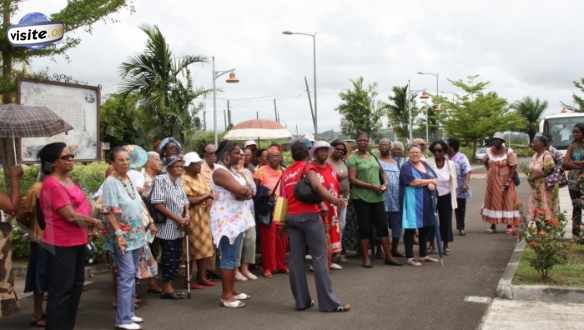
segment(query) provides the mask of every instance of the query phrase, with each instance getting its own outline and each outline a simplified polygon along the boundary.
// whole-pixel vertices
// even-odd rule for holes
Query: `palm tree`
[[[525,124],[525,128],[521,131],[523,131],[529,135],[530,143],[539,130],[539,122],[541,117],[543,113],[546,109],[548,105],[548,101],[542,101],[538,99],[533,99],[530,97],[526,97],[521,100],[514,103],[511,108],[515,109],[520,116],[524,118]]]
[[[397,136],[403,139],[409,138],[410,122],[417,114],[417,110],[414,105],[414,95],[409,95],[409,85],[404,86],[394,86],[392,89],[393,94],[389,98],[390,103],[386,104],[388,118]]]
[[[172,136],[184,140],[185,136],[193,130],[196,121],[195,113],[198,108],[191,107],[193,101],[198,97],[208,92],[208,90],[194,89],[191,82],[190,72],[188,68],[191,64],[207,62],[205,57],[188,55],[178,58],[174,57],[163,35],[157,26],[143,26],[139,29],[145,32],[148,38],[144,52],[131,58],[126,62],[122,63],[120,68],[123,81],[121,88],[122,96],[134,93],[138,95],[141,108],[150,115],[146,117],[149,123],[145,123],[153,137]]]

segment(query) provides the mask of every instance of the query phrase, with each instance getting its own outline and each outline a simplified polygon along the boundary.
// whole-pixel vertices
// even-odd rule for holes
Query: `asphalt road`
[[[485,179],[480,174],[472,182],[473,196],[468,207],[466,237],[455,236],[452,255],[445,257],[445,265],[427,264],[418,268],[404,266],[399,268],[384,266],[378,261],[373,269],[360,268],[359,259],[350,259],[344,270],[333,272],[332,278],[339,297],[345,302],[354,305],[350,313],[320,313],[315,309],[304,312],[295,312],[287,275],[277,275],[271,280],[262,279],[237,285],[239,290],[251,294],[253,298],[245,309],[237,310],[227,310],[218,306],[220,287],[194,291],[191,300],[175,301],[164,301],[152,296],[136,313],[146,319],[145,329],[278,329],[476,329],[487,308],[486,304],[465,302],[465,296],[494,297],[497,283],[509,259],[515,242],[513,238],[503,233],[495,234],[486,233],[487,226],[480,221],[479,213],[485,188]],[[113,329],[113,314],[111,292],[111,277],[101,275],[83,294],[77,325],[79,329]],[[0,321],[0,329],[26,329],[30,318],[31,298],[21,300],[22,309],[20,313]],[[526,188],[524,184],[520,188],[522,201],[526,199]]]

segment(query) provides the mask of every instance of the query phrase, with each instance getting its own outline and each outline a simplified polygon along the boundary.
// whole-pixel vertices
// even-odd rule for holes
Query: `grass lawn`
[[[554,267],[551,271],[550,281],[543,282],[536,271],[529,265],[529,260],[534,254],[532,250],[527,246],[521,258],[519,267],[514,276],[513,280],[513,284],[520,284],[527,285],[542,284],[562,286],[579,287],[584,288],[584,245],[571,242],[568,245],[568,258],[566,263]]]

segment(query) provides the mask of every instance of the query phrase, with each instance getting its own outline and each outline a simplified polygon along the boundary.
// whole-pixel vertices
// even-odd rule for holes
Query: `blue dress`
[[[404,229],[417,229],[430,226],[434,226],[436,222],[435,208],[435,204],[432,197],[433,193],[426,187],[414,187],[410,186],[411,182],[417,179],[436,179],[436,174],[427,163],[423,162],[426,169],[426,173],[420,172],[409,160],[402,165],[400,172],[400,196],[402,227]]]

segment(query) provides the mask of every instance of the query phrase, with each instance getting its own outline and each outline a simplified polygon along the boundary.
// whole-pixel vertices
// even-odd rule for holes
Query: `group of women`
[[[352,308],[340,301],[332,287],[329,270],[342,268],[334,260],[343,261],[346,248],[343,238],[350,207],[355,213],[363,267],[371,269],[374,246],[380,245],[386,265],[401,266],[399,242],[403,235],[407,264],[415,267],[438,260],[430,255],[436,241],[439,249],[448,255],[454,238],[452,220],[455,215],[458,235],[465,235],[465,211],[470,192],[471,167],[457,140],[435,141],[428,147],[433,157],[426,159],[426,141],[418,140],[406,149],[386,139],[379,141],[378,152],[370,152],[368,134],[360,133],[353,153],[343,141],[324,142],[296,141],[290,147],[293,163],[283,167],[281,147],[274,145],[260,154],[251,142],[243,149],[232,141],[223,141],[218,147],[206,145],[202,158],[194,151],[183,155],[180,143],[170,137],[162,141],[158,152],[149,154],[148,161],[141,173],[132,168],[127,147],[115,148],[111,154],[111,167],[99,193],[100,216],[92,217],[92,206],[85,194],[70,176],[74,163],[74,153],[63,143],[51,143],[39,151],[43,181],[33,187],[27,198],[29,204],[37,204],[38,212],[26,207],[21,211],[36,218],[35,235],[38,239],[33,248],[26,288],[36,293],[33,325],[53,329],[73,329],[83,284],[86,246],[90,234],[105,227],[116,269],[115,326],[121,329],[140,329],[143,321],[134,311],[136,278],[154,277],[160,268],[159,281],[149,278],[149,290],[164,299],[180,299],[184,296],[172,287],[184,258],[184,236],[192,262],[198,268],[191,288],[198,289],[215,286],[208,276],[217,265],[222,277],[221,305],[227,308],[242,308],[251,299],[250,295],[236,290],[234,282],[258,278],[249,269],[256,261],[256,229],[259,234],[263,276],[269,278],[276,272],[288,273],[296,309],[305,310],[315,305],[308,288],[305,267],[306,254],[312,259],[311,269],[315,274],[319,311],[344,312]],[[528,182],[531,188],[527,220],[542,217],[550,223],[557,223],[557,188],[561,183],[547,178],[562,169],[569,170],[570,193],[574,201],[573,234],[579,236],[584,179],[584,125],[575,125],[573,140],[563,161],[542,135],[533,140],[534,155],[530,162]],[[511,232],[521,219],[516,188],[518,184],[517,158],[502,136],[496,135],[485,159],[487,186],[482,216],[495,232],[497,224],[506,224]],[[10,196],[0,195],[0,209],[14,213],[18,207],[18,181],[23,171],[15,169],[9,172],[13,187]],[[285,224],[272,221],[273,203],[278,197],[288,202]],[[309,185],[316,201],[300,198],[296,186]],[[49,292],[45,318],[42,312],[42,292]],[[419,258],[413,256],[416,242],[419,246]],[[159,262],[152,261],[159,254]]]

